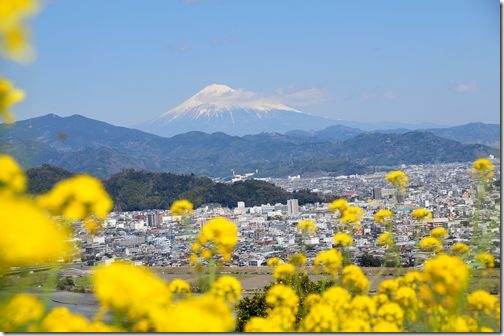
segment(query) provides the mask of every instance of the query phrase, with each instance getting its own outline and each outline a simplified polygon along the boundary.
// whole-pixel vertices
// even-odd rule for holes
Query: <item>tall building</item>
[[[373,199],[378,200],[378,199],[382,199],[382,189],[378,187],[374,187],[372,191],[372,192]]]
[[[299,209],[298,200],[296,199],[289,199],[287,202],[287,215],[290,217],[297,217],[299,214]]]

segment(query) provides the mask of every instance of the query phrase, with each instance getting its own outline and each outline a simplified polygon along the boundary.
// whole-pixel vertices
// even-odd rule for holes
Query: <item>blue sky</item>
[[[148,0],[47,0],[41,13],[31,21],[38,58],[28,66],[2,62],[0,69],[19,86],[27,91],[28,99],[14,109],[19,120],[52,112],[63,116],[78,114],[124,126],[130,126],[155,117],[177,105],[209,84],[220,83],[282,100],[286,104],[308,113],[339,119],[358,121],[394,121],[416,123],[428,122],[451,125],[475,121],[498,123],[500,119],[500,49],[499,2],[495,0],[428,0],[416,1],[394,0],[241,0]]]

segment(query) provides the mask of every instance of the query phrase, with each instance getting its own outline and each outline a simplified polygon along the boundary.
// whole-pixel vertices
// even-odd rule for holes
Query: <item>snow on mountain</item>
[[[170,136],[191,131],[201,131],[209,133],[222,132],[232,135],[254,134],[264,132],[284,132],[295,129],[310,130],[323,128],[335,123],[336,121],[307,114],[284,104],[276,98],[261,96],[251,91],[235,89],[223,84],[211,84],[206,87],[179,105],[161,115],[157,119],[139,126],[143,130],[163,136]]]
[[[255,111],[258,117],[261,118],[263,114],[273,110],[279,110],[297,112],[299,111],[286,105],[275,102],[273,100],[258,97],[255,93],[238,89],[234,89],[228,86],[220,84],[211,84],[178,106],[161,115],[161,118],[166,118],[170,121],[188,116],[194,119],[198,119],[204,117],[215,117],[227,113],[232,113],[231,110],[242,109],[251,110]]]

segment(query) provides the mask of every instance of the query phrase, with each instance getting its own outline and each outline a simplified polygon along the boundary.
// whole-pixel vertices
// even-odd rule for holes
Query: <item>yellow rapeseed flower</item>
[[[232,305],[237,304],[240,300],[242,296],[241,292],[242,288],[241,284],[235,277],[225,275],[220,277],[214,282],[210,291],[212,294],[222,299],[226,302]]]
[[[17,294],[1,307],[0,305],[0,330],[7,332],[11,332],[16,331],[16,329],[41,318],[44,311],[44,306],[35,296],[27,294]]]
[[[312,293],[307,295],[304,301],[304,307],[307,309],[320,302],[321,298],[320,294]]]
[[[193,210],[193,204],[189,201],[185,199],[180,199],[182,200],[177,200],[172,204],[170,209],[173,216],[182,216],[184,217],[187,216],[191,214]]]
[[[300,324],[299,332],[304,332],[312,333],[317,332],[323,332],[327,333],[332,332],[339,332],[339,320],[338,316],[334,312],[334,310],[332,306],[325,303],[315,303],[310,309],[307,315],[303,319]]]
[[[352,238],[349,234],[340,232],[341,233],[336,233],[333,238],[333,242],[336,246],[341,247],[347,247],[352,245]]]
[[[33,56],[33,50],[29,41],[29,31],[25,23],[26,19],[35,14],[39,6],[39,2],[36,0],[4,0],[0,2],[0,51],[10,58],[17,61],[29,61]]]
[[[404,312],[402,308],[396,302],[390,302],[383,305],[378,309],[377,314],[380,320],[394,324],[399,328],[401,328],[403,323],[404,316]]]
[[[72,251],[72,246],[68,241],[70,238],[70,233],[65,229],[61,227],[29,198],[2,193],[0,193],[0,215],[2,227],[0,238],[0,270],[12,266],[27,266],[54,262],[61,258],[68,256]]]
[[[378,287],[378,291],[379,293],[386,294],[389,298],[393,298],[394,297],[396,292],[399,287],[399,285],[396,279],[386,279],[381,282]]]
[[[369,285],[369,281],[365,275],[360,267],[356,265],[349,265],[344,267],[342,273],[342,282],[344,286],[352,292],[363,293],[367,292]]]
[[[393,217],[393,213],[391,210],[387,209],[381,209],[375,213],[374,216],[374,220],[378,223],[386,225],[390,223],[392,221]]]
[[[349,206],[343,213],[343,215],[340,219],[342,223],[347,224],[357,224],[361,221],[364,214],[364,212],[361,208],[353,206]]]
[[[115,328],[104,324],[100,322],[90,322],[83,316],[71,312],[65,307],[55,307],[42,321],[39,327],[38,327],[33,331],[42,332],[109,332],[120,331]]]
[[[469,268],[459,256],[450,256],[443,254],[441,254],[431,259],[429,259],[424,263],[424,268],[430,288],[441,297],[447,296],[451,297],[455,297],[463,290],[467,288],[469,276]]]
[[[470,251],[470,250],[469,246],[464,243],[458,242],[451,247],[451,251],[453,254],[464,255],[468,254]]]
[[[329,274],[335,276],[337,275],[339,270],[342,265],[343,258],[341,252],[334,249],[330,249],[328,250],[322,251],[317,254],[314,260],[314,268],[315,272],[319,272],[323,274]]]
[[[419,242],[419,247],[422,251],[429,252],[439,253],[442,249],[442,245],[441,242],[437,239],[429,236],[424,238]]]
[[[0,119],[2,119],[7,123],[14,123],[14,116],[11,110],[12,106],[20,102],[24,99],[25,95],[23,91],[19,89],[15,88],[11,82],[4,78],[0,77]]]
[[[377,240],[377,245],[380,246],[384,246],[389,247],[393,245],[393,238],[392,233],[388,232],[383,232],[385,233],[380,234]]]
[[[223,217],[218,217],[210,220],[202,227],[200,234],[198,238],[198,243],[202,245],[208,244],[212,245],[211,248],[215,248],[222,256],[225,261],[229,261],[234,248],[238,241],[236,224]]]
[[[285,264],[280,264],[274,269],[273,276],[277,281],[280,280],[284,280],[290,277],[294,274],[296,270],[295,266],[289,263],[283,263]]]
[[[344,199],[338,199],[329,204],[328,208],[331,213],[334,213],[337,209],[339,212],[341,217],[343,213],[348,207],[348,202]]]
[[[402,171],[398,170],[399,171],[392,171],[388,173],[385,179],[387,181],[393,184],[394,186],[399,188],[404,191],[406,189],[408,180],[408,176]]]
[[[494,170],[494,166],[490,160],[486,159],[477,159],[473,164],[473,176],[486,180],[490,179],[494,175],[493,170]]]
[[[211,294],[205,294],[184,300],[171,305],[165,309],[155,309],[150,314],[150,318],[156,332],[231,332],[235,326],[235,321],[230,307],[225,301]]]
[[[373,332],[380,333],[396,332],[400,332],[401,330],[397,325],[397,324],[382,320],[379,320],[374,326],[372,330]]]
[[[293,265],[297,267],[301,267],[305,265],[307,260],[306,256],[305,256],[301,253],[297,253],[295,254],[289,258],[288,262]]]
[[[447,235],[448,233],[446,229],[442,227],[437,227],[433,229],[432,229],[430,233],[430,236],[435,238],[439,240],[443,240]]]
[[[489,316],[491,316],[494,314],[496,306],[499,300],[494,296],[483,290],[476,290],[468,295],[467,300],[470,309],[478,313],[479,312],[483,313]]]
[[[90,216],[95,216],[99,219],[105,219],[111,209],[113,204],[111,198],[105,190],[100,180],[88,175],[78,175],[58,182],[49,192],[38,197],[39,204],[49,210],[53,215],[62,215],[69,220],[81,220]]]
[[[105,265],[97,266],[91,276],[91,280],[94,286],[95,295],[103,307],[109,307],[119,312],[126,314],[129,318],[134,319],[141,317],[161,307],[167,306],[170,302],[171,295],[170,290],[167,284],[143,266],[136,266],[130,263],[124,262],[115,262],[109,265]]]
[[[494,259],[493,255],[490,254],[485,252],[481,252],[483,253],[480,253],[475,256],[475,260],[481,264],[484,268],[493,268],[495,263],[494,264]]]
[[[273,308],[284,307],[289,309],[294,312],[296,312],[298,308],[299,303],[299,299],[294,290],[289,286],[284,285],[280,284],[276,284],[267,291],[266,296],[266,302],[269,306]]]
[[[268,259],[267,264],[269,267],[273,267],[273,268],[283,263],[283,262],[280,258],[276,257],[271,257],[273,258]]]
[[[283,328],[274,320],[270,318],[258,317],[252,317],[246,324],[244,328],[244,332],[264,332],[268,333],[273,332],[284,332]]]
[[[15,160],[11,156],[3,154],[0,154],[0,191],[11,191],[15,193],[23,193],[26,188],[26,178],[21,168]]]
[[[301,233],[306,234],[313,234],[316,232],[317,228],[316,224],[311,220],[303,220],[305,221],[301,221],[297,224],[297,228]]]
[[[184,299],[190,296],[191,294],[191,288],[189,284],[185,281],[181,279],[176,278],[171,281],[168,285],[168,291],[170,294],[170,299],[171,301],[180,299]]]
[[[420,221],[423,220],[428,220],[432,218],[432,214],[431,211],[425,208],[417,208],[411,212],[411,216],[415,219]]]

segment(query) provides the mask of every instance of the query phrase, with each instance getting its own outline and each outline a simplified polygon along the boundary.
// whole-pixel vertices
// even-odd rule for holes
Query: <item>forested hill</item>
[[[180,175],[169,173],[150,172],[130,170],[125,170],[103,181],[104,185],[114,201],[115,210],[126,211],[154,209],[167,209],[174,200],[187,197],[196,207],[208,203],[218,203],[223,206],[236,207],[238,201],[244,201],[246,206],[253,206],[268,203],[272,204],[281,203],[285,204],[288,199],[294,198],[298,199],[300,204],[327,201],[320,196],[305,190],[290,193],[279,187],[267,182],[255,180],[250,180],[229,184],[213,182],[210,178],[192,175]],[[47,191],[58,181],[73,175],[73,173],[60,168],[48,165],[27,170],[29,192],[37,194]]]

